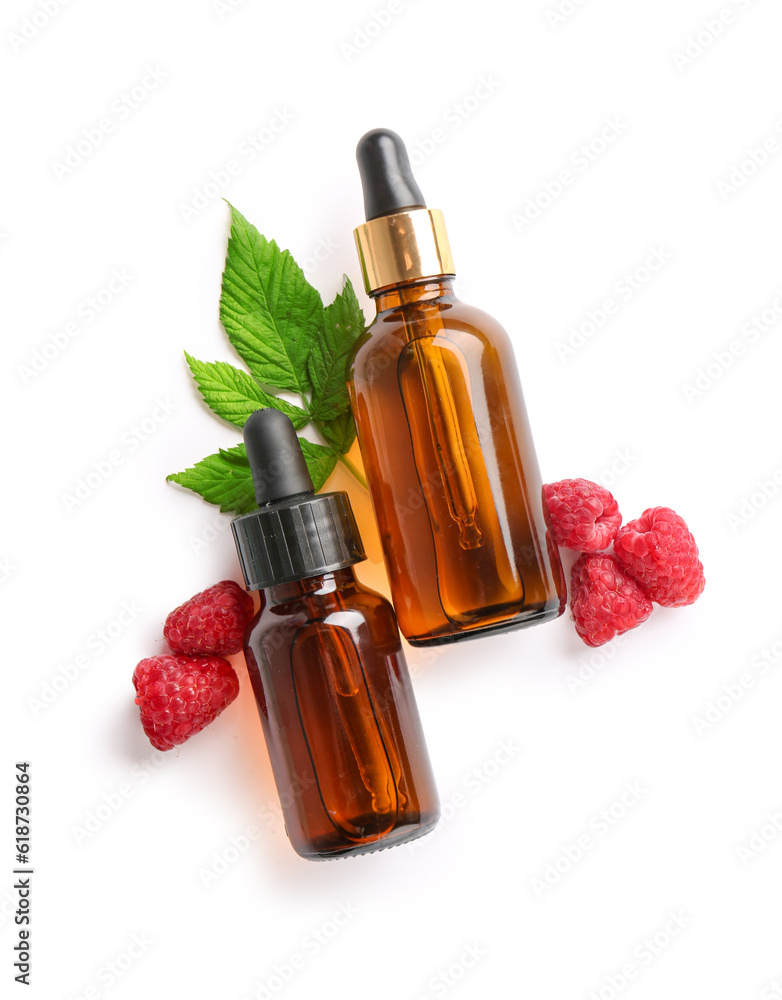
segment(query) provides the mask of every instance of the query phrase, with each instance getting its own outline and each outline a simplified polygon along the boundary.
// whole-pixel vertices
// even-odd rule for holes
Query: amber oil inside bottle
[[[336,572],[266,588],[261,608],[247,636],[245,654],[290,840],[299,855],[314,860],[373,852],[421,836],[433,828],[440,814],[437,795],[392,608],[385,599],[359,584],[350,566]]]
[[[539,623],[556,617],[563,610],[565,593],[558,553],[548,533],[540,476],[512,348],[505,330],[489,316],[455,298],[452,278],[444,275],[372,290],[378,315],[357,346],[350,378],[351,400],[400,627],[411,644],[427,645]]]

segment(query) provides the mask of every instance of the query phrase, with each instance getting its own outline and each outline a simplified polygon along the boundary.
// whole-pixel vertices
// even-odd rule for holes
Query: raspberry
[[[163,751],[183,743],[210,723],[236,698],[239,688],[237,675],[229,662],[218,656],[198,657],[175,655],[161,655],[141,660],[133,672],[133,683],[137,693],[135,703],[140,706],[142,725],[153,746]]]
[[[544,485],[544,495],[547,502],[556,539],[559,546],[584,552],[595,552],[607,548],[621,526],[622,520],[616,500],[607,489],[586,479],[577,478]]]
[[[697,545],[684,520],[668,507],[656,507],[645,510],[639,519],[628,522],[618,533],[614,541],[615,553],[625,570],[639,582],[654,602],[667,607],[677,607],[689,605],[699,597],[705,586],[703,567],[699,559]]]
[[[573,566],[571,580],[571,611],[577,632],[586,644],[593,647],[599,646],[644,622],[652,612],[652,604],[634,579],[626,574],[622,567],[612,555],[600,554],[582,554]]]
[[[163,634],[173,652],[192,655],[216,654],[220,656],[229,656],[241,651],[245,629],[253,614],[253,599],[232,580],[225,580],[196,595],[169,614],[166,620]]]

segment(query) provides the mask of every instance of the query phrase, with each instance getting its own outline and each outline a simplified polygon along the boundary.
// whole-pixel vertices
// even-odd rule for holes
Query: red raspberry
[[[165,623],[163,634],[173,652],[194,655],[216,654],[222,656],[229,656],[241,651],[246,627],[253,614],[253,600],[241,587],[231,580],[226,580],[199,593],[169,614]]]
[[[595,552],[607,548],[623,522],[616,500],[607,489],[586,479],[577,478],[544,485],[544,494],[547,502],[556,539],[559,546],[584,552]]]
[[[628,522],[618,533],[614,542],[616,556],[628,573],[636,579],[655,602],[665,607],[680,607],[693,603],[703,591],[705,584],[703,567],[698,557],[698,547],[684,520],[668,507],[656,507],[645,510],[639,519]]]
[[[599,646],[644,622],[651,614],[652,604],[636,582],[627,575],[613,556],[601,553],[582,555],[573,566],[571,580],[571,611],[577,632],[586,644],[593,647]]]
[[[236,698],[239,688],[237,675],[229,662],[218,656],[201,657],[161,655],[141,660],[133,672],[133,683],[137,693],[135,703],[140,706],[142,725],[153,746],[163,751],[183,743],[210,723]]]

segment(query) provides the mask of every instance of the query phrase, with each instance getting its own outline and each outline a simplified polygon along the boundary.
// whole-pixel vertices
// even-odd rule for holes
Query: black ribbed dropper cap
[[[400,136],[392,130],[378,128],[365,133],[358,142],[356,154],[363,190],[366,220],[410,210],[425,208],[426,204],[422,193],[414,177],[405,145]]]
[[[352,565],[366,558],[348,496],[343,492],[314,495],[314,487],[293,424],[285,414],[275,409],[268,408],[253,412],[244,425],[244,439],[259,509],[232,521],[232,529],[247,589],[256,590],[319,575]]]

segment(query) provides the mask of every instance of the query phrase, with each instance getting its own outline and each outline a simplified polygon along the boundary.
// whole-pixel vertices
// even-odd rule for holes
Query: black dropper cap
[[[244,424],[243,436],[248,459],[252,473],[256,500],[259,506],[303,493],[314,493],[314,488],[298,438],[290,418],[281,411],[271,408],[254,411]]]
[[[336,571],[366,559],[348,496],[343,491],[316,495],[298,437],[290,419],[279,410],[268,408],[253,412],[244,425],[244,439],[259,509],[232,521],[232,529],[247,589],[256,590]]]
[[[365,133],[358,142],[356,154],[363,190],[366,221],[408,210],[426,208],[426,203],[414,177],[405,145],[400,136],[392,130],[378,128]]]

